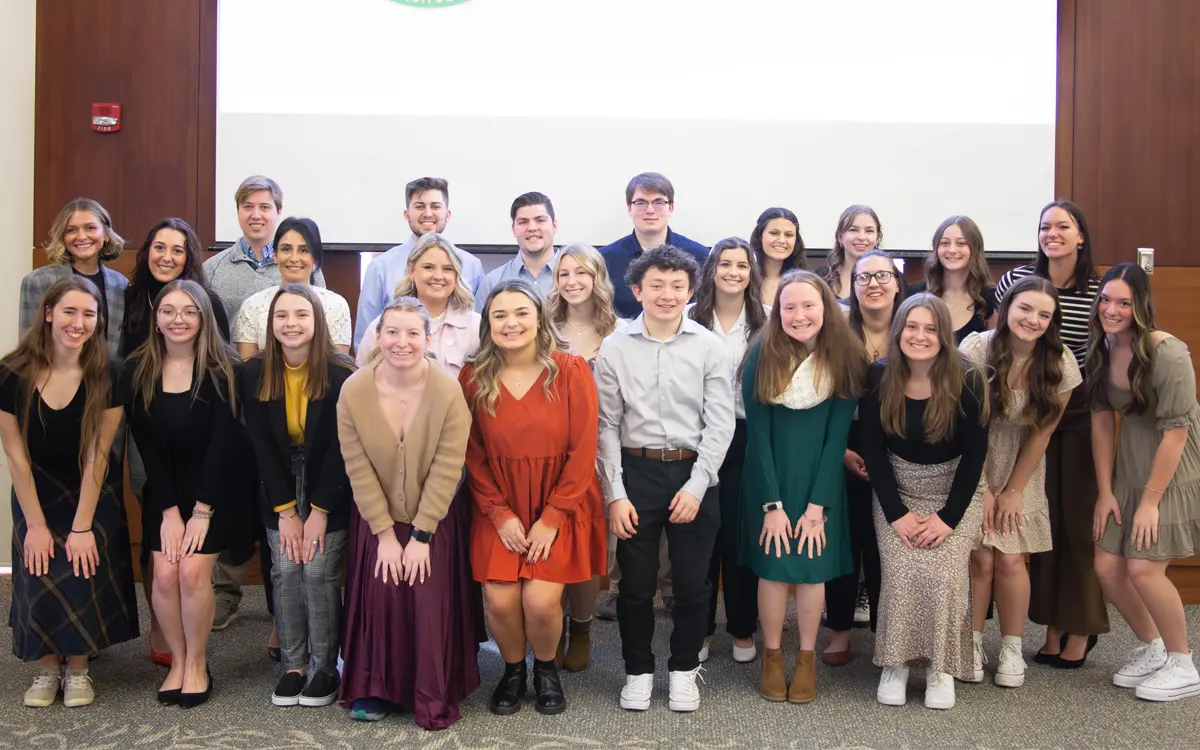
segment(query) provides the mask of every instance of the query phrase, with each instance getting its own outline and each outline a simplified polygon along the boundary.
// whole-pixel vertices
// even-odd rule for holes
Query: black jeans
[[[719,472],[718,490],[721,524],[714,546],[708,573],[711,590],[709,602],[707,635],[712,636],[716,631],[716,614],[719,595],[723,594],[727,621],[726,630],[734,638],[751,638],[756,631],[758,618],[757,597],[758,578],[752,571],[739,565],[741,538],[742,495],[741,485],[747,438],[746,420],[738,418],[730,446]]]
[[[639,518],[636,533],[631,539],[618,539],[616,556],[623,575],[618,593],[618,620],[627,675],[652,674],[655,665],[652,644],[655,624],[653,602],[657,586],[658,560],[660,537],[665,531],[673,573],[673,629],[670,640],[669,671],[695,670],[705,635],[710,588],[708,566],[720,521],[720,511],[717,487],[709,487],[692,522],[684,524],[669,523],[671,500],[689,478],[695,459],[667,462],[625,454],[623,458],[624,485]]]
[[[851,553],[854,566],[853,572],[825,583],[826,615],[826,626],[835,631],[850,631],[854,625],[854,614],[859,586],[860,574],[864,580],[870,606],[870,628],[875,631],[881,582],[881,571],[878,544],[873,519],[873,493],[871,485],[846,470],[846,489]],[[853,422],[848,447],[858,453],[857,422]]]

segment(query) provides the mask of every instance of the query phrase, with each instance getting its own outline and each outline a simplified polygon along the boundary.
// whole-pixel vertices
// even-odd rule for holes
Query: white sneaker
[[[24,705],[28,707],[48,707],[54,703],[58,695],[61,685],[61,672],[43,669],[35,678],[32,684],[24,694]]]
[[[965,682],[978,684],[982,682],[985,676],[984,666],[987,662],[986,654],[983,649],[981,638],[978,633],[973,633],[973,665],[971,674],[965,678],[960,678]]]
[[[700,694],[696,681],[702,668],[698,666],[695,670],[681,671],[670,671],[669,676],[670,681],[668,706],[672,711],[683,712],[689,712],[697,710],[700,704]]]
[[[949,674],[928,668],[926,672],[927,683],[924,700],[925,707],[933,709],[949,709],[955,706],[955,695],[954,680]]]
[[[1026,665],[1019,645],[1010,643],[1002,646],[999,656],[999,661],[994,680],[997,686],[1013,688],[1020,687],[1024,684]]]
[[[860,583],[853,618],[853,623],[864,624],[870,622],[870,608],[868,595],[864,585]]]
[[[702,664],[708,661],[710,657],[710,647],[708,642],[705,642],[701,649],[698,653],[698,661]]]
[[[1114,685],[1126,688],[1135,688],[1142,682],[1165,666],[1168,658],[1164,642],[1160,637],[1135,649],[1131,660],[1114,674],[1112,680]]]
[[[732,656],[734,661],[738,663],[748,663],[754,661],[757,656],[756,644],[753,641],[749,647],[740,647],[735,642],[732,646]]]
[[[1200,677],[1193,662],[1191,654],[1172,653],[1168,657],[1165,666],[1136,686],[1135,693],[1137,697],[1145,700],[1161,702],[1169,702],[1192,696],[1200,695]]]
[[[891,706],[903,706],[906,702],[906,694],[909,671],[908,666],[884,666],[877,692],[877,699],[879,703]]]
[[[620,699],[620,705],[621,709],[643,711],[649,709],[653,688],[653,673],[636,675],[627,675],[625,685],[621,692]]]
[[[86,706],[92,704],[94,700],[94,690],[87,669],[81,670],[66,669],[63,684],[63,700],[64,706],[69,708]]]

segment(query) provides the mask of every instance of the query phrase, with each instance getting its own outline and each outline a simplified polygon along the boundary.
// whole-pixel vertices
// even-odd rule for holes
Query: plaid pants
[[[289,670],[305,668],[335,673],[339,651],[342,605],[341,588],[345,554],[348,542],[348,530],[327,532],[324,539],[324,552],[318,552],[310,563],[292,563],[280,549],[280,533],[276,530],[267,529],[267,534],[271,549],[275,620],[279,635],[283,667]],[[311,509],[304,495],[304,455],[302,446],[293,447],[292,469],[296,479],[297,512],[306,520]]]

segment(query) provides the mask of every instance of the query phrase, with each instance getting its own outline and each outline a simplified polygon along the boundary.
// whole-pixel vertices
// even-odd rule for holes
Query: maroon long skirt
[[[384,583],[374,575],[378,544],[368,525],[354,508],[352,512],[346,568],[346,603],[341,647],[344,663],[339,698],[348,709],[357,698],[375,698],[398,704],[413,712],[417,725],[432,730],[446,729],[459,719],[459,703],[479,685],[478,646],[486,637],[481,591],[472,576],[469,561],[470,539],[470,497],[461,491],[431,541],[431,574],[422,585]],[[393,527],[400,544],[407,544],[413,527],[398,523]]]

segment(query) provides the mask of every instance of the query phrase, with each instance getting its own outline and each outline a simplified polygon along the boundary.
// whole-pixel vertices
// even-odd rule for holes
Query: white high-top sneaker
[[[1193,662],[1192,653],[1170,653],[1166,663],[1162,668],[1136,686],[1135,693],[1138,698],[1151,701],[1168,702],[1192,696],[1200,695],[1200,677]]]
[[[696,669],[684,671],[670,671],[669,676],[670,681],[669,692],[669,701],[668,706],[671,710],[679,712],[689,712],[697,710],[700,704],[700,694],[696,681],[702,668],[698,666]]]
[[[1021,645],[1019,641],[1015,643],[1006,643],[1002,646],[999,656],[999,660],[994,680],[997,686],[1015,688],[1024,685],[1026,666],[1022,653]]]
[[[620,708],[628,710],[647,710],[650,705],[653,689],[653,673],[648,673],[637,675],[627,675],[626,683],[620,694]]]
[[[1117,671],[1112,678],[1113,684],[1120,687],[1133,688],[1165,666],[1167,659],[1167,652],[1163,641],[1160,637],[1135,649],[1131,660]]]
[[[963,682],[974,683],[981,683],[985,677],[984,666],[987,662],[986,654],[984,652],[982,644],[982,634],[978,631],[972,631],[973,660],[973,668],[970,676],[966,678],[961,678]]]

